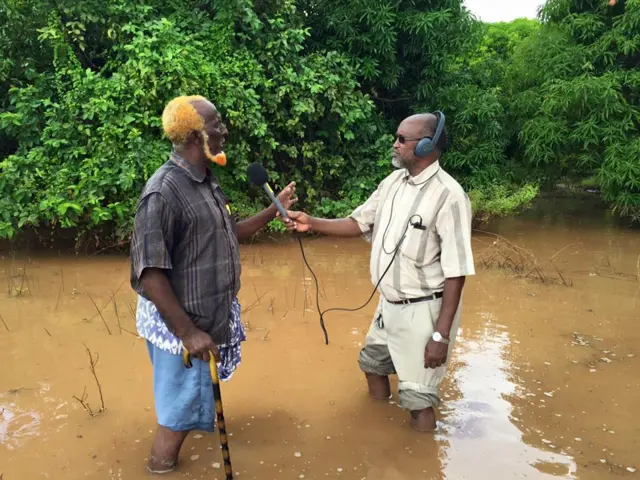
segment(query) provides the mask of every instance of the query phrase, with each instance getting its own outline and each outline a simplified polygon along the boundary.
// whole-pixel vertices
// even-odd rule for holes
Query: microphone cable
[[[354,312],[362,309],[368,305],[374,296],[379,286],[392,265],[400,249],[400,247],[406,236],[409,227],[414,225],[411,220],[416,216],[420,218],[420,224],[423,219],[418,215],[412,215],[409,219],[400,239],[393,250],[393,255],[389,263],[380,277],[367,301],[362,306],[355,308],[330,308],[322,311],[320,307],[320,299],[318,278],[310,265],[306,256],[300,234],[296,234],[298,242],[304,263],[311,273],[316,287],[316,308],[319,315],[320,325],[325,338],[325,346],[329,343],[328,333],[324,321],[324,315],[329,312],[334,311]],[[390,217],[383,238],[383,242],[389,226],[391,222],[391,215]]]
[[[388,221],[382,237],[382,251],[388,255],[393,253],[391,260],[380,277],[367,301],[362,306],[355,308],[332,308],[321,311],[320,304],[319,281],[308,261],[299,232],[296,235],[303,259],[304,263],[311,273],[316,287],[316,306],[320,319],[320,323],[325,339],[325,345],[329,344],[328,334],[324,320],[324,315],[331,311],[341,311],[352,312],[360,310],[368,305],[385,276],[389,270],[399,251],[400,247],[406,236],[409,226],[416,228],[425,229],[422,225],[422,216],[415,214],[410,216],[404,230],[400,239],[392,251],[387,251],[385,244],[386,237],[392,220],[395,201],[397,195],[403,183],[400,182],[393,197]],[[286,215],[283,207],[274,195],[268,184],[269,177],[267,172],[263,166],[256,162],[254,162],[247,167],[247,175],[249,179],[254,185],[263,187],[272,201],[285,218]],[[411,220],[415,217],[419,217],[419,222],[413,223]]]

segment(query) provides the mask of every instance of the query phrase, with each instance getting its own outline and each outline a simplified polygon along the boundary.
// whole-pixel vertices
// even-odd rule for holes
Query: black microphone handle
[[[263,188],[273,203],[276,207],[283,219],[289,219],[286,211],[283,206],[279,200],[275,195],[268,183],[264,183]]]

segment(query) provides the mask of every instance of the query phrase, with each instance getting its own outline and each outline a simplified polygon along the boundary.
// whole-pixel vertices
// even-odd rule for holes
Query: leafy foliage
[[[523,42],[516,51],[510,75],[510,85],[514,100],[513,114],[520,129],[519,148],[527,169],[537,173],[538,178],[552,182],[561,179],[576,181],[595,175],[603,196],[620,213],[636,221],[640,220],[640,55],[640,3],[636,0],[619,1],[613,8],[602,2],[589,2],[562,0],[549,0],[542,11],[543,29]]]
[[[252,9],[251,2],[212,2],[216,15],[187,3],[151,6],[123,1],[101,2],[74,16],[85,20],[83,25],[65,23],[65,7],[44,1],[28,4],[33,12],[50,11],[37,31],[43,54],[53,60],[30,79],[16,72],[0,120],[1,131],[18,147],[1,162],[0,187],[2,191],[0,234],[8,236],[27,226],[82,227],[86,233],[103,228],[121,238],[127,235],[131,225],[135,202],[144,182],[167,157],[170,145],[160,137],[160,115],[165,102],[179,94],[201,93],[212,99],[223,112],[231,133],[229,157],[233,160],[231,168],[217,173],[236,202],[241,216],[258,210],[262,197],[246,197],[246,166],[257,158],[276,175],[273,181],[281,186],[291,179],[298,181],[308,205],[320,205],[320,197],[334,198],[346,167],[371,152],[375,159],[377,115],[372,102],[358,90],[353,66],[337,52],[316,52],[300,55],[308,31],[300,24],[294,2],[287,0],[268,4],[273,14]],[[376,163],[357,166],[351,177],[370,189]],[[68,28],[78,28],[72,39],[68,35]],[[79,4],[69,2],[70,8],[85,8]],[[16,2],[9,6],[25,8],[24,4]]]
[[[147,178],[167,157],[171,145],[160,135],[160,114],[167,101],[180,94],[202,94],[216,102],[231,131],[228,144],[229,167],[216,170],[240,217],[254,213],[265,204],[261,192],[247,186],[246,166],[257,159],[272,173],[276,188],[297,180],[303,208],[324,216],[342,216],[364,200],[390,170],[389,154],[396,125],[411,112],[439,109],[445,111],[453,142],[442,163],[471,193],[478,220],[511,213],[529,202],[540,186],[594,177],[604,197],[621,214],[640,220],[640,151],[639,124],[640,0],[620,1],[612,8],[595,1],[549,0],[541,14],[542,22],[525,20],[487,26],[475,21],[459,0],[357,0],[350,2],[331,0],[156,0],[147,3],[140,0],[0,0],[0,237],[10,237],[29,228],[76,228],[85,239],[125,238],[129,234],[136,199]]]

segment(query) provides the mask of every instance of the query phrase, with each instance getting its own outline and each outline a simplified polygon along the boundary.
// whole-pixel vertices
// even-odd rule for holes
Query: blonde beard
[[[222,152],[216,155],[213,155],[210,149],[208,144],[209,140],[209,136],[205,131],[201,131],[202,136],[203,140],[203,145],[204,153],[207,159],[213,163],[220,164],[218,165],[225,166],[226,164],[226,155]]]

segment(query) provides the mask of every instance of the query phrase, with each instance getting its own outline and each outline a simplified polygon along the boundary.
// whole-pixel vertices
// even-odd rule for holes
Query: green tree
[[[148,4],[118,0],[109,0],[93,4],[40,1],[28,2],[12,1],[1,11],[15,21],[29,17],[33,28],[25,33],[35,38],[19,40],[16,32],[3,34],[2,46],[13,66],[18,65],[26,47],[37,44],[30,71],[16,67],[3,78],[11,85],[1,102],[0,127],[13,148],[0,164],[0,234],[8,238],[21,229],[33,227],[78,228],[85,238],[125,237],[130,230],[135,202],[145,180],[167,157],[170,147],[161,136],[160,116],[165,102],[179,94],[203,93],[219,105],[230,127],[230,168],[218,171],[241,216],[251,214],[264,201],[256,190],[247,196],[246,165],[257,159],[274,173],[274,183],[282,186],[285,180],[296,179],[309,206],[320,208],[342,200],[336,190],[347,170],[357,184],[349,193],[352,203],[362,200],[376,174],[376,156],[379,152],[378,118],[373,103],[359,91],[353,66],[336,51],[302,53],[308,34],[292,1],[286,0],[255,6],[249,1],[173,2]],[[374,162],[360,162],[364,154]]]
[[[636,0],[618,1],[613,8],[599,1],[548,0],[541,13],[544,28],[517,47],[507,84],[514,94],[512,122],[519,130],[519,152],[529,170],[550,184],[563,180],[576,181],[594,175],[605,199],[611,203],[615,211],[636,221],[640,220],[640,70],[640,3]]]
[[[535,185],[514,178],[513,165],[507,154],[510,132],[507,126],[502,84],[506,61],[518,40],[525,37],[537,28],[538,22],[522,20],[512,24],[490,26],[477,23],[459,0],[390,1],[386,0],[344,2],[335,0],[303,1],[311,30],[310,45],[315,49],[330,48],[344,52],[352,59],[365,92],[369,93],[384,116],[387,132],[393,132],[401,120],[411,113],[441,109],[446,113],[453,146],[443,159],[444,166],[471,192],[478,220],[515,211],[519,206],[527,204],[538,192]]]

